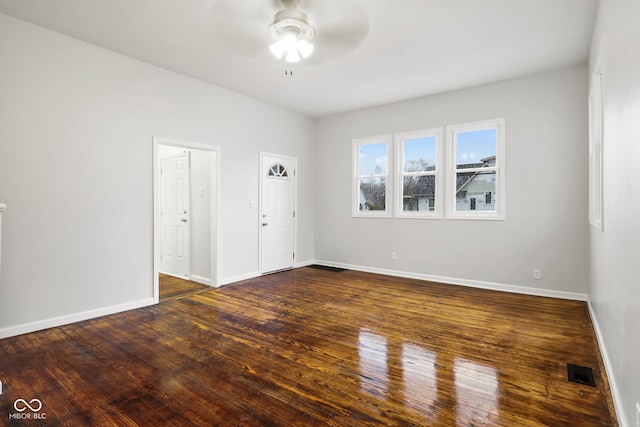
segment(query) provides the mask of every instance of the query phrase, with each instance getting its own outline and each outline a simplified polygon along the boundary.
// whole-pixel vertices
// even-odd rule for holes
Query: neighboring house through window
[[[353,140],[353,212],[353,216],[374,217],[391,217],[391,200],[389,168],[389,150],[391,143],[391,134],[377,137]]]
[[[440,217],[441,207],[441,182],[440,171],[442,167],[440,159],[442,151],[442,129],[432,129],[420,131],[396,134],[397,166],[398,175],[397,184],[397,194],[396,217]]]
[[[448,199],[446,213],[447,218],[470,219],[504,219],[504,183],[504,118],[447,127],[448,169],[447,193]]]
[[[441,218],[443,210],[447,219],[472,219],[505,220],[505,120],[501,118],[457,125],[447,126],[444,135],[441,128],[395,134],[395,150],[392,150],[393,139],[391,135],[357,139],[352,141],[353,172],[352,177],[352,215],[358,217]],[[395,165],[389,161],[393,153],[397,156]],[[446,145],[446,163],[444,153]]]

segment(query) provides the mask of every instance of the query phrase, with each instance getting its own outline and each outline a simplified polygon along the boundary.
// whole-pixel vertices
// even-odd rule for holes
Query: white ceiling
[[[388,103],[586,63],[599,0],[356,0],[367,15],[369,28],[364,41],[353,50],[330,60],[302,63],[293,67],[294,76],[285,76],[286,65],[266,54],[250,57],[232,50],[221,40],[216,31],[215,0],[0,0],[0,13],[4,13],[154,65],[216,85],[312,117],[319,117],[355,109]],[[274,0],[250,0],[258,4],[246,26],[252,27],[264,16],[265,43],[269,24],[276,6]],[[340,7],[340,0],[333,0],[336,17],[348,9]],[[330,0],[302,0],[301,9],[313,4]],[[314,19],[309,6],[310,22]]]

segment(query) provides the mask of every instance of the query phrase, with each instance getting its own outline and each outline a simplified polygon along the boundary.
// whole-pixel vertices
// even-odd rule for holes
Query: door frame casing
[[[220,175],[221,151],[218,146],[182,140],[153,136],[152,141],[153,153],[152,157],[153,165],[153,298],[155,303],[159,303],[159,278],[161,262],[161,243],[160,196],[159,192],[160,186],[160,162],[158,150],[158,145],[164,145],[188,149],[215,152],[215,161],[210,166],[215,169],[211,175],[211,187],[215,192],[215,197],[210,201],[216,205],[211,210],[211,234],[210,238],[211,268],[211,287],[217,287],[219,282],[219,271],[218,266],[220,235]]]
[[[293,219],[293,253],[295,254],[293,260],[293,266],[294,268],[297,262],[298,208],[297,203],[298,195],[297,176],[298,162],[297,157],[289,156],[267,152],[260,151],[259,156],[259,169],[260,173],[259,184],[259,209],[257,222],[258,228],[258,250],[259,270],[260,274],[268,274],[273,272],[263,272],[262,239],[262,227],[261,225],[263,216],[263,183],[264,177],[267,171],[264,168],[264,157],[273,157],[281,159],[285,159],[293,163],[294,173],[292,178],[293,180],[293,204],[295,215]]]

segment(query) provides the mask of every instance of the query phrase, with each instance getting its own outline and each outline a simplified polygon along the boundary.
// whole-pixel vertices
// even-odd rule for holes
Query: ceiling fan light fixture
[[[289,49],[286,54],[285,61],[289,63],[295,63],[299,62],[301,58],[299,53],[297,49]]]
[[[279,59],[282,58],[282,57],[286,50],[286,48],[284,40],[280,40],[270,45],[270,50],[275,57]]]
[[[298,62],[303,58],[307,58],[313,51],[314,47],[311,42],[315,34],[314,28],[308,24],[307,18],[305,14],[293,8],[287,8],[276,13],[273,24],[269,28],[269,33],[274,42],[269,46],[272,53],[276,58],[280,59],[284,56],[285,60],[290,63]]]
[[[308,57],[312,53],[314,49],[314,45],[310,43],[305,40],[299,40],[298,43],[297,47],[301,54],[304,58]]]

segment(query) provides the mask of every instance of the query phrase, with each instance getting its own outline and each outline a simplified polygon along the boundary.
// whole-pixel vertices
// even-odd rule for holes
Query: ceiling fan
[[[354,50],[364,41],[369,29],[368,16],[358,0],[217,0],[211,10],[211,27],[221,42],[239,55],[262,61],[278,61],[273,56],[294,64],[302,59],[304,64],[317,64],[337,58]]]
[[[309,24],[307,16],[304,12],[297,10],[300,0],[281,0],[284,8],[276,13],[274,17],[273,23],[269,28],[269,33],[274,42],[269,47],[274,56],[279,59],[284,58],[286,62],[293,63],[299,62],[301,58],[307,58],[314,50],[313,40],[315,33],[314,27]]]

